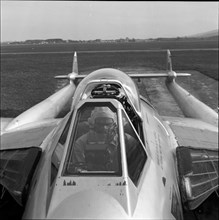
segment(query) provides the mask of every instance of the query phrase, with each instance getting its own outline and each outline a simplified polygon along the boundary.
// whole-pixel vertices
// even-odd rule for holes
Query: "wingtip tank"
[[[13,120],[5,127],[4,131],[8,131],[14,129],[15,129],[25,124],[35,122],[39,120],[41,120],[53,118],[57,117],[62,111],[69,111],[70,106],[69,102],[70,102],[73,96],[76,87],[75,84],[77,78],[84,77],[84,76],[77,77],[78,75],[77,53],[75,51],[73,58],[73,64],[72,68],[73,72],[67,75],[54,76],[56,77],[54,78],[61,79],[68,79],[70,82],[70,84],[49,97],[31,108],[24,112]]]

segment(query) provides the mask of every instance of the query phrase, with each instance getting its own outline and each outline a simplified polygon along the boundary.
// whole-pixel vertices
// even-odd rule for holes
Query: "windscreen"
[[[78,109],[76,116],[75,124],[73,128],[66,159],[64,169],[64,175],[121,175],[121,158],[118,128],[117,112],[115,107],[109,103],[104,103],[85,103],[82,107]]]
[[[131,122],[128,118],[124,112],[123,113],[123,122],[125,141],[126,157],[128,170],[128,174],[130,178],[136,186],[137,186],[147,158],[146,151],[145,153],[144,147],[140,141],[139,137],[137,136],[133,126],[132,127]]]

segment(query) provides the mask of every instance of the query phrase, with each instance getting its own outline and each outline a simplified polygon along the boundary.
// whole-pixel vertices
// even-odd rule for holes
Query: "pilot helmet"
[[[108,107],[95,107],[93,111],[91,112],[91,116],[88,120],[89,123],[91,127],[92,127],[99,133],[104,133],[104,131],[114,124],[116,123],[116,117],[115,113],[111,111]]]

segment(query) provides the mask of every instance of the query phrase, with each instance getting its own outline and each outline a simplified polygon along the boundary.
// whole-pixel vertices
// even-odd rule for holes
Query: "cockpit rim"
[[[82,97],[82,92],[84,95],[84,92],[88,86],[89,86],[93,83],[115,83],[121,87],[124,91],[131,105],[135,112],[139,117],[142,121],[141,105],[140,96],[139,92],[135,83],[130,76],[126,73],[120,70],[112,68],[103,68],[94,71],[88,74],[80,83],[76,89],[75,93],[75,97],[73,100],[72,104],[72,108],[78,104]]]

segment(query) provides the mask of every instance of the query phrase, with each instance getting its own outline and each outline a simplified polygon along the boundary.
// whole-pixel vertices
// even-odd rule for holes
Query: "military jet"
[[[176,78],[191,75],[186,73],[177,73],[172,70],[171,55],[168,49],[167,54],[167,70],[162,73],[128,74],[114,68],[105,68],[94,71],[87,75],[78,75],[77,55],[74,53],[72,73],[55,77],[61,79],[69,79],[69,84],[45,100],[13,119],[1,119],[1,148],[0,152],[1,168],[0,172],[1,196],[1,213],[3,213],[8,203],[11,210],[16,208],[18,216],[23,219],[167,219],[184,219],[183,210],[194,210],[202,204],[210,195],[218,190],[218,114],[177,84]],[[162,117],[148,100],[140,95],[134,79],[148,78],[164,77],[166,81],[166,86],[175,99],[185,116],[184,118],[170,117]],[[62,118],[56,117],[69,105],[69,112]]]

